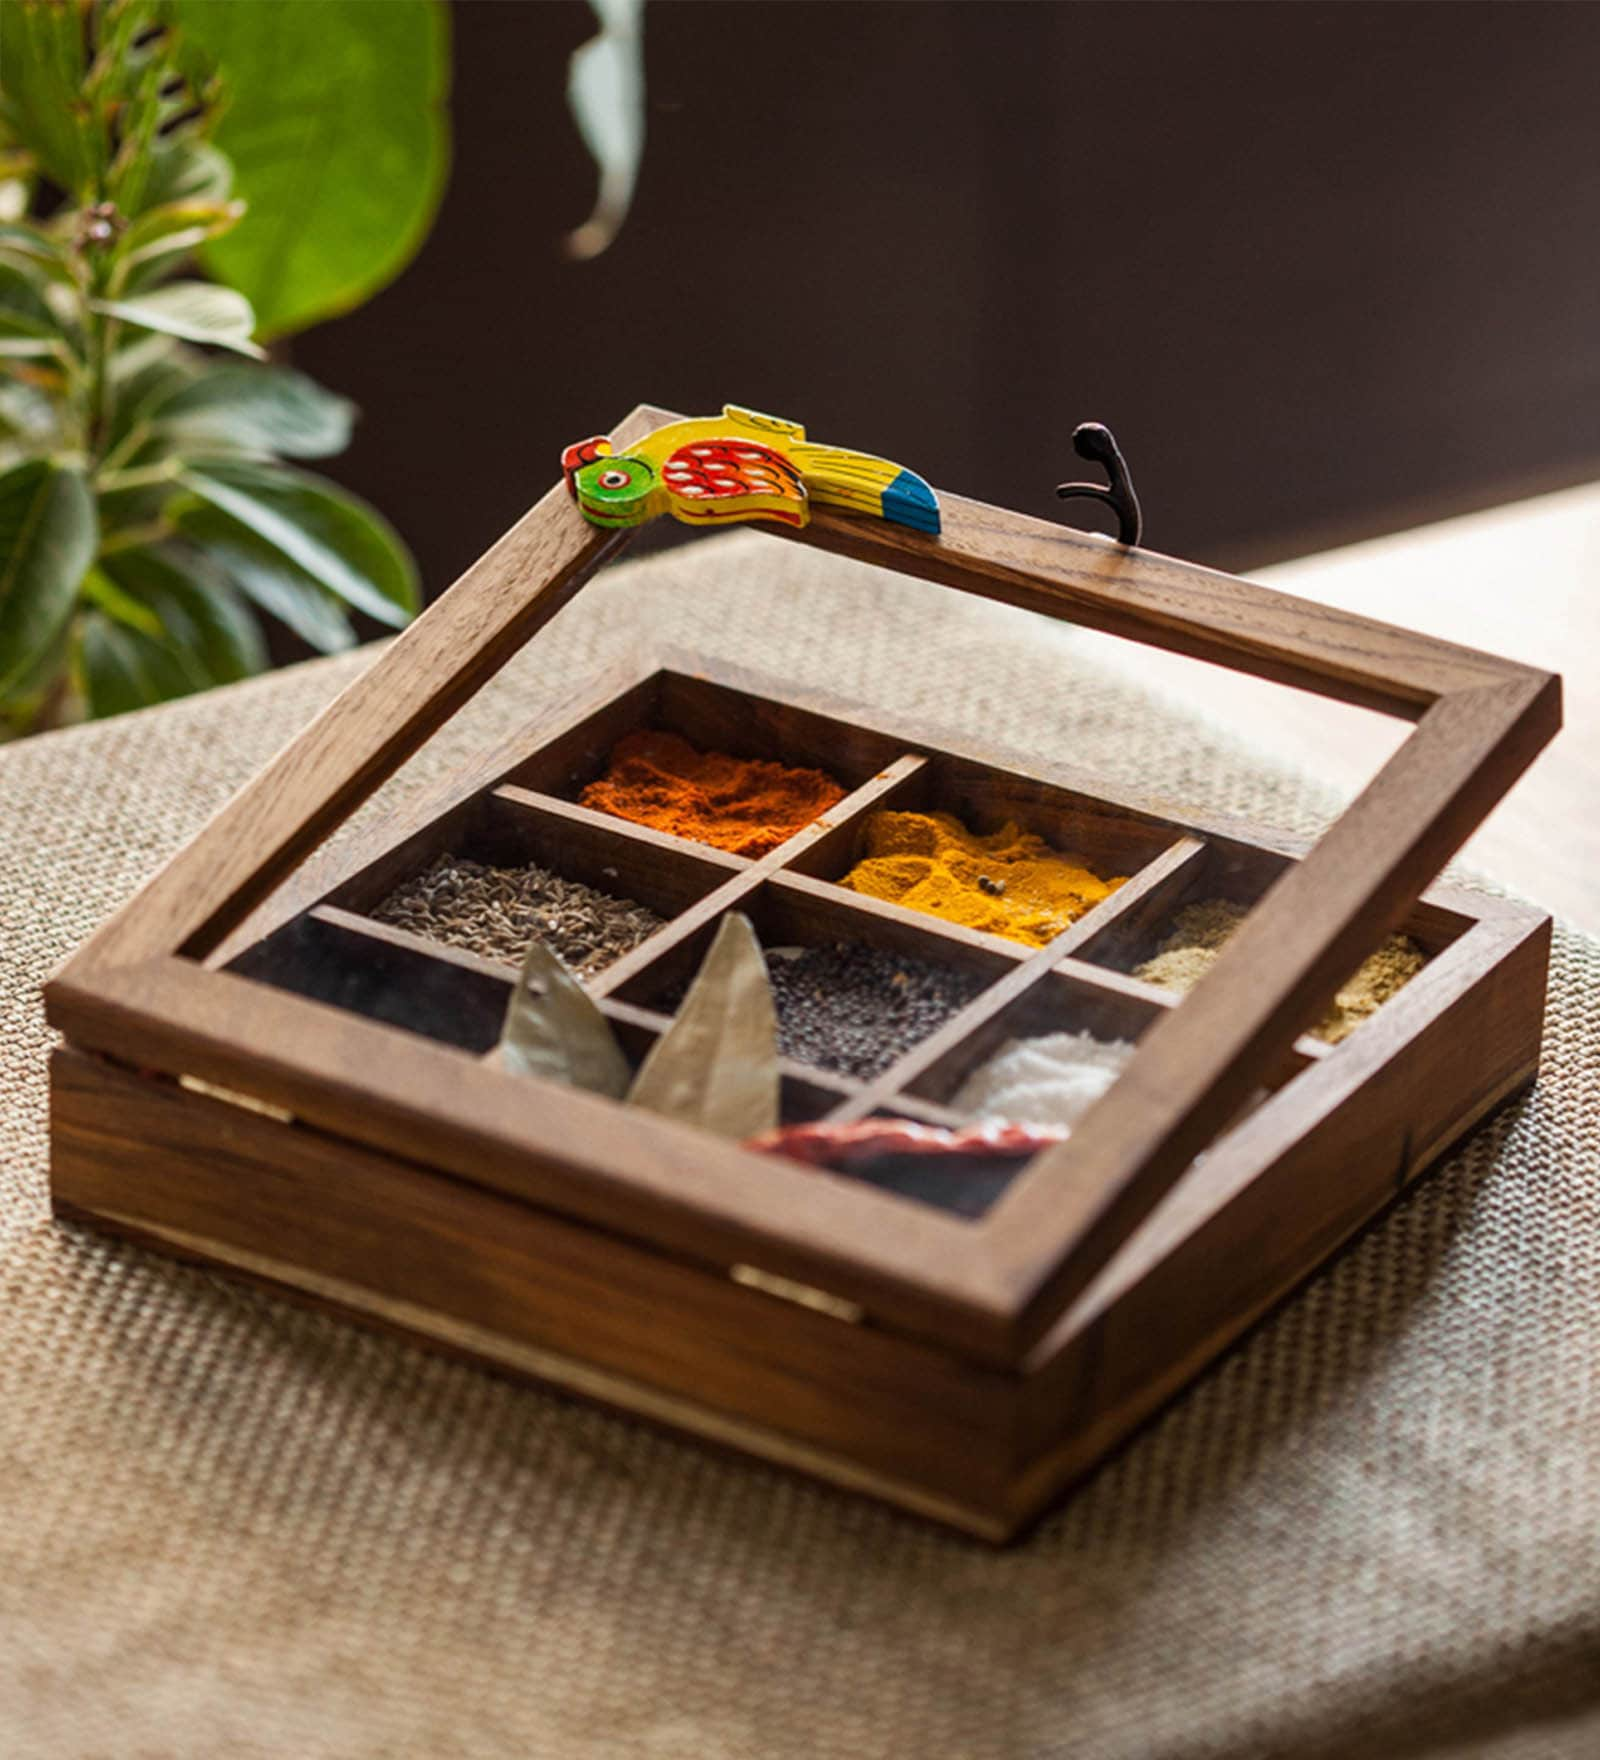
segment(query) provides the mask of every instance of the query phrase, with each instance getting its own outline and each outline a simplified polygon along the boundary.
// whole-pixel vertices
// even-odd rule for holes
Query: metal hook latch
[[[1110,478],[1108,487],[1086,482],[1062,483],[1055,491],[1060,498],[1089,497],[1106,503],[1118,515],[1118,541],[1127,546],[1137,546],[1141,541],[1143,527],[1142,512],[1125,459],[1109,428],[1100,423],[1088,422],[1079,425],[1073,435],[1074,448],[1081,458],[1102,464]]]

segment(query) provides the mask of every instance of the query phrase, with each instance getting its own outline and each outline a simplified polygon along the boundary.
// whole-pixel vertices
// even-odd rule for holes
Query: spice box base
[[[1055,1325],[1014,1364],[995,1364],[885,1319],[855,1286],[829,1280],[778,1231],[730,1227],[669,1248],[620,1216],[562,1214],[559,1156],[509,1163],[492,1114],[453,1146],[392,1085],[357,1140],[321,1107],[211,1079],[206,1059],[167,1073],[68,1045],[53,1062],[55,1196],[59,1209],[543,1382],[878,1497],[992,1541],[1008,1539],[1535,1072],[1549,930],[1542,914],[1487,897],[1434,887],[1403,924],[1428,959],[1421,974],[1336,1047],[1302,1035],[1263,1078],[1261,1090]],[[535,727],[378,841],[304,868],[210,957],[252,1005],[313,1003],[316,1031],[378,1025],[391,1052],[446,1049],[463,1081],[488,1069],[516,962],[510,944],[486,954],[423,933],[404,907],[430,875],[555,871],[564,885],[627,900],[641,937],[585,977],[636,1062],[654,1041],[725,911],[748,914],[775,966],[808,955],[822,974],[897,962],[954,975],[953,993],[922,1030],[862,1070],[829,1069],[813,1022],[784,1066],[785,1122],[891,1115],[951,1125],[966,1082],[1007,1042],[1065,1032],[1134,1043],[1183,997],[1132,976],[1195,901],[1255,902],[1302,852],[1270,833],[1176,818],[1029,757],[965,749],[943,729],[880,726],[860,707],[808,698],[734,669],[651,668],[557,724]],[[1128,881],[1042,950],[844,889],[873,812],[949,812],[983,832],[1010,821]],[[622,733],[665,728],[705,748],[830,769],[848,790],[839,804],[763,858],[741,857],[592,811],[577,800]],[[747,1182],[771,1181],[806,1209],[855,1190],[910,1240],[925,1219],[974,1241],[1013,1174],[887,1165],[846,1175],[743,1157]],[[602,1104],[581,1099],[568,1113],[569,1155],[599,1172],[616,1155]],[[672,1132],[684,1172],[716,1143]],[[519,1095],[535,1114],[556,1105],[541,1087]]]

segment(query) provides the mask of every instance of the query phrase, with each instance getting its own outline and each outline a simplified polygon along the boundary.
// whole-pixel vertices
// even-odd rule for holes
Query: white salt
[[[1026,1124],[1073,1126],[1109,1088],[1134,1052],[1134,1045],[1123,1040],[1101,1041],[1086,1033],[1063,1033],[1009,1040],[990,1061],[973,1072],[950,1105],[965,1116],[999,1118]]]

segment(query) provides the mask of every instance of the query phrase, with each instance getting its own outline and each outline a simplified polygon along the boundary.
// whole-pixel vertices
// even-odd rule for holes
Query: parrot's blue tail
[[[839,448],[808,442],[792,442],[782,449],[798,468],[808,495],[819,504],[835,506],[883,518],[933,536],[941,530],[938,503],[930,487],[916,474],[887,460]]]
[[[937,501],[929,485],[916,474],[906,469],[902,469],[882,493],[883,518],[932,535],[937,535],[941,528]]]

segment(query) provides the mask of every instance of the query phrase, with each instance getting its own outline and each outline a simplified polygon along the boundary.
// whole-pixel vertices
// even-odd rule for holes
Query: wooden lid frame
[[[627,543],[588,524],[558,484],[249,784],[46,986],[49,1017],[75,1044],[153,1069],[225,1084],[331,1130],[701,1261],[755,1262],[858,1303],[871,1320],[991,1364],[1016,1365],[1252,1093],[1258,1079],[1418,896],[1561,725],[1558,676],[1299,599],[1220,573],[941,492],[942,534],[932,539],[882,522],[819,512],[804,531],[773,534],[1413,721],[1415,732],[1315,846],[1265,894],[1204,980],[1146,1033],[1129,1068],[1068,1141],[1039,1159],[980,1223],[969,1223],[864,1186],[754,1155],[686,1128],[544,1083],[531,1110],[526,1080],[427,1041],[199,963]],[[619,451],[676,415],[642,405],[612,432]]]

